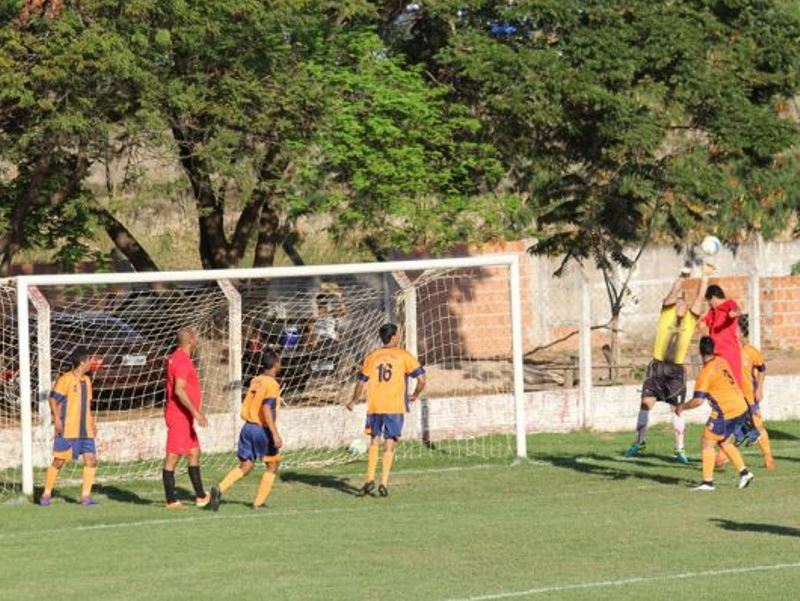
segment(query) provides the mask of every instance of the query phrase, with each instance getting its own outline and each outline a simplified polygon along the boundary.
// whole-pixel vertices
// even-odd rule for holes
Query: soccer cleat
[[[196,500],[196,507],[200,508],[204,508],[209,505],[209,504],[211,500],[211,496],[212,495],[208,494],[204,497],[197,497]]]
[[[52,496],[41,496],[39,500],[39,505],[42,506],[50,506],[52,503]]]
[[[678,464],[687,465],[691,462],[683,450],[676,450],[675,454],[675,458]]]
[[[219,508],[222,494],[219,488],[215,486],[211,488],[209,497],[209,501],[207,505],[208,509],[216,512]]]
[[[633,443],[628,449],[623,456],[623,457],[627,458],[631,458],[635,457],[639,454],[646,449],[646,442],[640,443]]]
[[[382,484],[378,486],[378,495],[381,497],[387,497],[389,496],[388,487]]]
[[[375,488],[375,481],[369,481],[364,484],[361,489],[357,494],[357,496],[362,497],[369,495],[373,495]]]
[[[772,455],[768,455],[764,456],[764,464],[765,468],[769,471],[771,471],[775,469],[775,463],[774,459]]]
[[[715,489],[713,482],[703,482],[698,486],[691,489],[692,491],[699,492],[713,492]]]
[[[727,456],[723,453],[719,453],[716,457],[715,462],[715,469],[723,469],[730,461]]]
[[[754,476],[750,471],[745,471],[741,475],[738,486],[739,489],[743,489],[749,486],[749,485],[754,478]]]
[[[86,507],[91,506],[99,505],[100,504],[91,497],[92,496],[86,496],[88,497],[83,497],[81,500],[81,505]]]
[[[180,501],[176,501],[172,502],[165,502],[165,508],[169,510],[186,510],[187,506]]]

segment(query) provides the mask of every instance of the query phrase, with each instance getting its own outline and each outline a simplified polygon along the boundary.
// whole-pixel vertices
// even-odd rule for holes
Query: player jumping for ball
[[[731,367],[726,360],[716,354],[713,340],[707,336],[700,339],[699,349],[704,365],[696,380],[693,398],[689,401],[676,406],[676,413],[680,415],[686,410],[696,408],[708,400],[712,410],[702,436],[702,466],[703,482],[693,490],[702,491],[714,491],[715,446],[719,446],[740,474],[738,489],[748,487],[754,475],[748,470],[740,453],[731,441],[732,436],[739,437],[748,428],[749,410],[744,394],[735,379]]]
[[[209,509],[218,510],[222,494],[236,482],[250,473],[256,461],[265,463],[266,471],[262,478],[252,506],[256,510],[264,505],[272,489],[280,464],[280,449],[283,443],[277,429],[277,417],[281,401],[279,384],[276,379],[281,367],[278,355],[274,351],[264,351],[259,374],[253,378],[241,409],[241,416],[245,423],[240,432],[237,454],[241,466],[231,470],[218,486],[212,488]]]
[[[646,434],[649,421],[649,413],[657,401],[668,403],[673,407],[673,423],[676,442],[675,458],[678,462],[686,465],[689,461],[684,450],[685,421],[683,417],[674,411],[674,406],[683,401],[686,393],[686,381],[684,363],[692,337],[701,314],[706,290],[708,286],[708,276],[712,268],[704,265],[699,291],[690,308],[685,300],[684,277],[678,278],[663,301],[654,348],[652,360],[648,366],[645,380],[642,388],[640,409],[636,425],[636,440],[625,453],[625,457],[630,458],[637,456],[646,446]]]
[[[395,324],[383,324],[378,331],[383,346],[367,355],[361,368],[351,401],[346,404],[347,410],[352,410],[354,404],[359,401],[366,387],[367,417],[365,431],[372,438],[369,448],[366,480],[360,492],[360,496],[371,495],[375,489],[375,476],[379,455],[380,437],[385,440],[385,449],[382,461],[382,471],[378,494],[383,497],[388,496],[388,482],[397,442],[401,435],[405,415],[409,410],[409,404],[417,400],[426,386],[425,372],[416,358],[406,350],[399,348],[399,330]],[[416,386],[412,395],[408,396],[408,378],[416,378]]]

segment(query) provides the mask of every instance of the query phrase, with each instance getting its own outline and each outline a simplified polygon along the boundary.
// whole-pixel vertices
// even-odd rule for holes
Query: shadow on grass
[[[768,432],[770,440],[775,441],[795,441],[800,440],[800,437],[790,433],[771,427],[768,423]]]
[[[723,530],[738,532],[747,532],[773,534],[773,535],[793,537],[800,537],[800,529],[791,527],[771,524],[743,522],[737,522],[725,519],[713,518],[709,520]]]
[[[107,497],[111,501],[136,505],[153,505],[157,503],[151,499],[147,499],[139,496],[135,492],[117,487],[112,485],[100,485],[95,487],[95,490],[99,493]]]
[[[548,463],[555,467],[572,470],[582,474],[597,476],[616,481],[629,480],[646,480],[660,484],[669,485],[689,485],[695,483],[693,479],[683,478],[634,469],[625,469],[621,466],[630,465],[638,467],[656,467],[651,463],[647,463],[640,460],[621,461],[615,456],[609,456],[593,453],[580,455],[554,454],[531,454],[530,458],[537,461]],[[608,461],[617,465],[607,465]]]
[[[345,494],[356,495],[360,490],[349,483],[349,478],[318,474],[309,474],[291,471],[280,472],[280,477],[281,481],[291,483],[299,483],[314,487],[328,488]]]

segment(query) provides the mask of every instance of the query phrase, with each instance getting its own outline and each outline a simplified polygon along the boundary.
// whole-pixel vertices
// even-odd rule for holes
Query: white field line
[[[711,570],[670,574],[658,576],[641,577],[548,586],[519,591],[509,591],[470,597],[448,599],[447,601],[489,601],[573,591],[626,586],[654,582],[684,580],[725,575],[731,575],[796,569],[800,569],[800,562],[775,564]]]

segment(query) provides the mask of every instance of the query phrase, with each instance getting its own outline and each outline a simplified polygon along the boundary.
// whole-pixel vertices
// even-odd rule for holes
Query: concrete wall
[[[514,433],[513,400],[509,394],[478,397],[460,397],[431,400],[424,406],[418,402],[406,418],[405,439],[435,441],[471,438],[491,434]],[[291,462],[291,450],[314,448],[342,448],[363,434],[364,405],[351,413],[339,406],[314,408],[286,409],[280,414],[281,430],[285,440],[287,460]],[[99,423],[98,452],[101,462],[126,462],[162,458],[166,433],[162,417],[152,417],[147,419]],[[525,395],[528,433],[565,432],[580,429],[582,412],[577,388],[529,393]],[[592,397],[592,429],[598,431],[633,431],[638,407],[639,390],[636,386],[594,387]],[[764,414],[767,422],[800,418],[800,376],[772,376],[766,380]],[[240,421],[229,415],[212,415],[208,428],[199,431],[205,453],[233,452]],[[0,469],[19,465],[19,429],[2,429],[0,433]],[[50,443],[37,435],[35,442],[35,464],[41,468],[50,460]],[[671,416],[666,405],[658,404],[652,414],[652,424],[668,422]],[[709,414],[706,407],[686,413],[689,423],[703,423]],[[692,449],[697,441],[687,441]]]

